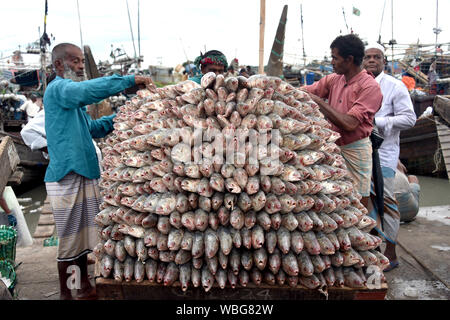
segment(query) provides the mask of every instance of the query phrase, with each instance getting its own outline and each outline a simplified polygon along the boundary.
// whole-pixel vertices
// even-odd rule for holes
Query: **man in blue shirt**
[[[155,89],[151,78],[134,75],[124,76],[116,75],[84,81],[84,56],[80,48],[72,44],[65,43],[55,46],[52,52],[52,62],[57,76],[47,87],[44,97],[45,119],[45,130],[47,135],[48,151],[50,160],[45,177],[47,192],[55,219],[59,242],[57,259],[60,284],[60,299],[72,299],[71,289],[78,289],[77,299],[95,298],[95,291],[90,284],[87,272],[87,255],[99,241],[97,227],[94,222],[94,217],[98,212],[101,199],[97,183],[100,174],[97,157],[92,139],[104,137],[113,130],[113,115],[103,117],[97,120],[92,120],[86,111],[86,105],[96,103],[127,88],[137,85],[145,85],[151,90]],[[75,270],[75,287],[69,287],[71,270]]]

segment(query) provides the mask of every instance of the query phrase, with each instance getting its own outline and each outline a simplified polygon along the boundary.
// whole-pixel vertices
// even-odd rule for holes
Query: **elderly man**
[[[364,44],[355,34],[337,37],[331,44],[332,65],[335,73],[328,75],[312,85],[303,87],[320,107],[321,111],[332,124],[333,129],[341,134],[341,138],[336,142],[340,147],[350,175],[353,180],[356,189],[362,196],[362,203],[366,208],[369,202],[372,165],[372,147],[369,137],[373,128],[373,122],[374,116],[381,106],[382,96],[379,86],[372,75],[368,74],[361,66],[364,55]],[[328,103],[323,100],[328,98]]]
[[[116,75],[84,81],[84,56],[80,48],[72,44],[65,43],[55,46],[52,52],[52,62],[57,76],[48,86],[44,96],[45,126],[50,161],[45,176],[46,188],[54,216],[59,239],[58,256],[57,255],[61,299],[72,299],[71,291],[67,284],[70,270],[68,267],[75,264],[80,272],[75,272],[75,277],[81,280],[81,288],[77,288],[77,299],[95,298],[95,291],[90,284],[87,272],[87,255],[99,241],[94,218],[98,211],[100,203],[100,195],[97,183],[100,173],[96,154],[92,139],[104,137],[113,130],[113,119],[116,115],[106,116],[94,121],[86,112],[86,105],[96,103],[127,88],[137,85],[146,85],[154,90],[151,78],[132,75],[128,76],[120,76]]]
[[[375,116],[375,123],[384,140],[379,149],[380,163],[383,177],[384,187],[384,209],[383,207],[384,215],[383,219],[384,233],[379,227],[375,230],[386,239],[386,248],[384,254],[390,261],[390,266],[384,271],[388,271],[398,266],[397,256],[395,250],[396,240],[400,222],[400,214],[394,191],[394,183],[400,150],[399,141],[400,131],[414,126],[416,117],[408,90],[402,82],[383,72],[386,61],[384,54],[385,50],[383,46],[377,43],[366,45],[363,63],[363,67],[374,75],[380,86],[383,96],[383,101],[382,106]],[[381,223],[379,218],[375,209],[375,200],[369,206],[369,211],[371,216]],[[372,190],[372,199],[376,195]]]
[[[198,56],[193,63],[201,70],[201,74],[188,79],[198,83],[199,84],[201,83],[201,79],[203,75],[209,72],[215,72],[217,76],[217,74],[223,74],[227,70],[228,66],[227,60],[225,56],[222,52],[216,50],[212,50]]]

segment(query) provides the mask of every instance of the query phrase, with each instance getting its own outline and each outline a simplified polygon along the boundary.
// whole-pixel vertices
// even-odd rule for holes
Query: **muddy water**
[[[433,178],[429,177],[422,176],[418,176],[419,182],[421,187],[421,191],[419,201],[420,208],[421,207],[450,205],[450,180],[446,179]]]

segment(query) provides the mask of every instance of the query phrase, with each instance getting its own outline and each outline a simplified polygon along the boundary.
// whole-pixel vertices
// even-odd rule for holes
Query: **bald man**
[[[113,115],[103,117],[97,120],[92,120],[86,111],[86,106],[95,103],[135,85],[145,85],[150,88],[155,89],[151,78],[132,75],[126,76],[115,75],[84,81],[84,56],[80,48],[70,43],[56,45],[52,52],[52,62],[57,77],[47,86],[44,97],[45,119],[45,131],[47,135],[47,146],[50,160],[45,176],[46,188],[54,216],[59,241],[57,261],[59,275],[61,299],[72,299],[71,290],[67,284],[72,269],[80,271],[74,275],[82,282],[77,294],[78,299],[96,298],[95,289],[91,287],[87,272],[87,255],[99,241],[97,227],[94,222],[94,218],[98,212],[101,199],[97,183],[100,174],[97,157],[92,138],[102,138],[113,130]],[[74,264],[80,268],[76,269],[68,268]]]
[[[375,115],[375,123],[384,140],[378,151],[383,178],[384,186],[384,215],[383,219],[384,225],[384,231],[380,230],[380,225],[375,230],[386,239],[386,249],[384,253],[386,257],[390,260],[390,266],[384,271],[388,271],[398,266],[398,264],[395,248],[400,221],[400,215],[397,201],[394,194],[394,184],[395,174],[399,158],[399,139],[400,131],[414,126],[416,117],[408,90],[402,82],[383,72],[386,61],[384,54],[385,50],[383,46],[377,43],[373,43],[366,46],[363,61],[363,67],[375,76],[375,80],[379,83],[383,97],[382,106]],[[372,188],[371,193],[372,200],[369,204],[369,210],[371,217],[376,218],[379,225],[381,222],[374,207],[374,200],[375,194]]]

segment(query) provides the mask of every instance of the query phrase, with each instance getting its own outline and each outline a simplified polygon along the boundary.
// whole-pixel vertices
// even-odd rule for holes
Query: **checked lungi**
[[[46,189],[54,217],[57,233],[59,240],[57,262],[72,261],[86,254],[90,253],[99,241],[98,226],[95,224],[94,219],[99,210],[101,198],[98,186],[97,180],[88,179],[75,173],[69,173],[61,180],[57,182],[46,182]]]
[[[372,171],[372,146],[369,137],[359,140],[344,146],[340,146],[341,152],[346,164],[349,174],[352,179],[356,190],[364,197],[368,197],[370,194],[370,187]]]

